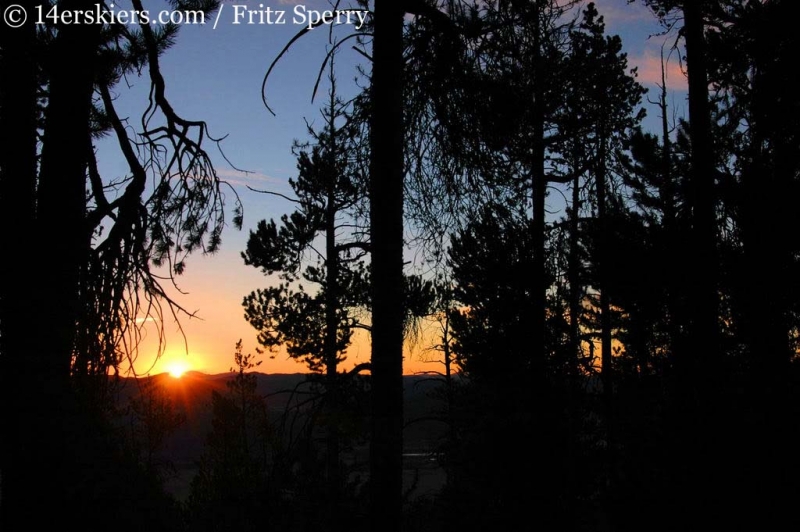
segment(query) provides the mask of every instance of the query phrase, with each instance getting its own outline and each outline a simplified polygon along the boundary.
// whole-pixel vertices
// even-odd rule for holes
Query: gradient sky
[[[161,68],[167,84],[167,95],[178,113],[189,120],[205,119],[213,136],[227,136],[221,146],[230,162],[249,173],[236,170],[218,154],[212,154],[219,175],[234,187],[244,206],[244,228],[240,232],[229,226],[224,232],[221,251],[212,256],[190,256],[185,273],[177,279],[181,293],[174,292],[177,301],[197,318],[180,318],[186,341],[173,320],[163,323],[166,339],[162,358],[153,365],[158,344],[157,324],[149,320],[145,325],[146,338],[140,347],[136,367],[137,372],[161,372],[177,361],[192,369],[211,373],[226,372],[233,364],[234,345],[242,338],[245,352],[253,352],[257,346],[255,330],[244,320],[241,302],[245,295],[272,282],[253,267],[245,266],[240,256],[250,231],[263,218],[277,218],[292,207],[286,200],[249,191],[245,185],[291,194],[287,179],[296,175],[295,159],[290,152],[293,140],[307,140],[305,119],[319,124],[319,101],[311,103],[312,88],[327,47],[327,31],[314,30],[296,43],[273,72],[267,89],[268,101],[278,116],[269,115],[261,100],[261,84],[268,66],[300,26],[292,25],[233,25],[233,5],[245,5],[252,9],[284,9],[289,19],[294,3],[313,10],[329,7],[326,0],[233,0],[224,2],[217,28],[212,30],[213,17],[205,26],[182,26],[175,45],[162,56]],[[602,0],[595,2],[606,21],[608,34],[620,33],[632,67],[639,67],[639,80],[651,89],[650,99],[656,98],[654,82],[660,81],[660,48],[666,37],[655,36],[661,29],[649,11],[639,4],[628,5],[627,0]],[[148,80],[130,79],[116,87],[118,112],[135,127],[146,104]],[[111,177],[120,177],[128,171],[112,138],[99,143],[100,172]],[[350,50],[336,57],[339,89],[354,91],[357,66],[366,60]],[[280,352],[273,357],[263,356],[260,371],[271,373],[305,372],[305,367]],[[685,80],[677,61],[671,61],[668,84],[673,89],[673,105],[680,115],[685,107]],[[404,371],[408,373],[439,368],[422,360],[430,356],[422,342],[407,349]],[[369,340],[362,336],[350,348],[346,365],[370,360]],[[659,128],[656,108],[648,106],[648,127]],[[143,2],[150,11],[163,8],[162,2]],[[353,30],[345,25],[337,29],[340,39]],[[118,1],[118,9],[129,9],[127,2]],[[320,97],[328,88],[320,87]]]

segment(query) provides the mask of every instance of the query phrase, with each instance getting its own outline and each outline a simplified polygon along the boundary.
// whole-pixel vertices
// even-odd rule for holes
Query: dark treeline
[[[243,299],[245,314],[266,350],[281,348],[309,367],[309,378],[277,397],[257,393],[254,357],[235,349],[235,378],[211,395],[212,424],[188,499],[180,503],[166,492],[158,448],[181,421],[157,390],[146,388],[123,412],[108,383],[138,340],[135,318],[183,312],[163,291],[153,265],[179,276],[189,252],[216,250],[224,223],[222,186],[205,151],[213,141],[202,122],[183,118],[170,102],[158,62],[176,36],[177,27],[0,26],[0,214],[8,227],[6,246],[25,261],[4,255],[0,297],[2,529],[80,525],[83,529],[258,530],[662,530],[769,529],[798,523],[798,341],[800,337],[800,221],[793,204],[800,191],[800,102],[794,55],[800,47],[787,0],[642,0],[674,42],[671,61],[680,60],[688,82],[688,114],[681,118],[670,105],[665,74],[658,91],[646,92],[594,4],[568,1],[380,1],[358,4],[373,11],[369,23],[355,39],[332,42],[323,126],[295,145],[298,175],[290,181],[292,213],[257,225],[242,256],[272,279]],[[403,344],[426,319],[437,331],[416,336],[442,363],[434,396],[436,440],[428,450],[447,479],[434,494],[416,495],[402,443],[417,421],[403,408]],[[147,75],[152,85],[150,105],[134,130],[114,112],[113,89],[125,75]],[[337,92],[333,59],[346,41],[369,59],[364,92],[347,101]],[[93,142],[103,135],[114,135],[131,172],[118,182],[98,174]],[[357,333],[371,339],[372,362],[351,368],[342,364]],[[659,117],[657,131],[643,129],[645,113]],[[421,265],[403,262],[410,248],[424,258]],[[176,2],[212,11],[217,2]],[[65,3],[83,9],[92,2],[73,0]]]

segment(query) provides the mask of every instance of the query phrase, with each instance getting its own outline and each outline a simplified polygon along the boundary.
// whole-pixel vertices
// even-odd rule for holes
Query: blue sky
[[[286,10],[289,19],[295,3],[314,10],[329,7],[326,0],[277,1],[225,1],[216,30],[210,19],[205,26],[182,26],[174,46],[163,55],[161,64],[167,87],[167,95],[178,113],[189,120],[205,119],[213,136],[227,136],[221,145],[229,161],[250,174],[237,171],[217,153],[212,154],[219,175],[230,182],[239,195],[245,208],[244,229],[238,232],[231,227],[224,232],[221,252],[209,257],[193,256],[187,262],[187,272],[177,280],[185,294],[175,294],[182,305],[203,319],[182,319],[188,345],[188,353],[175,323],[166,323],[167,342],[164,357],[154,371],[161,371],[173,360],[182,360],[191,368],[212,372],[226,371],[231,365],[235,342],[242,337],[245,351],[255,350],[255,330],[243,319],[242,297],[269,282],[258,270],[244,265],[239,254],[245,248],[248,232],[262,218],[278,217],[292,208],[286,201],[248,191],[245,185],[289,193],[287,180],[295,175],[295,159],[290,151],[294,140],[307,140],[305,119],[319,122],[318,109],[323,100],[311,103],[312,88],[328,44],[328,31],[315,30],[296,42],[271,75],[267,89],[268,101],[278,116],[272,116],[262,104],[261,83],[269,65],[292,36],[302,27],[290,23],[283,25],[233,25],[233,5],[243,5],[251,9]],[[664,37],[650,37],[662,29],[647,9],[638,4],[628,5],[627,0],[603,0],[596,2],[607,23],[607,32],[621,34],[631,65],[639,67],[641,81],[651,89],[651,99],[656,97],[653,82],[660,79],[659,56]],[[116,88],[119,116],[128,116],[134,129],[146,104],[148,79],[128,79]],[[113,142],[104,140],[99,147],[100,172],[109,177],[123,176],[126,167]],[[336,59],[340,88],[353,90],[357,64],[363,64],[366,59],[348,49]],[[676,61],[672,63],[669,83],[675,90],[672,99],[680,114],[685,107],[685,82]],[[299,372],[305,368],[280,354],[259,369],[270,372]],[[153,324],[149,324],[149,340],[142,346],[137,371],[147,370],[155,348]],[[369,346],[363,341],[349,351],[352,363],[369,360]],[[649,108],[648,126],[658,127],[657,109]],[[143,2],[151,12],[164,7],[163,2]],[[353,29],[344,25],[336,30],[340,39]],[[116,7],[127,10],[126,1],[119,1]],[[323,98],[327,89],[323,84],[318,97]]]

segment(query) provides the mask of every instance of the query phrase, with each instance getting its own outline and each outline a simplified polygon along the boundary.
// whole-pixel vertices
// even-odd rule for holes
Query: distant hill
[[[130,378],[119,379],[117,390],[118,404],[122,409],[149,387],[154,386],[168,397],[175,410],[185,418],[185,422],[166,440],[160,457],[173,464],[178,472],[178,478],[173,480],[172,491],[181,498],[188,494],[189,484],[196,471],[208,435],[212,427],[212,391],[227,394],[226,383],[235,377],[234,373],[210,375],[198,372],[188,372],[178,379],[166,373],[138,379]],[[436,451],[446,432],[446,426],[440,418],[445,405],[435,395],[442,386],[441,382],[424,376],[404,376],[404,407],[406,428],[404,432],[404,443],[408,465],[430,461],[424,457]],[[282,415],[291,395],[291,391],[299,388],[306,391],[310,390],[306,374],[270,374],[256,373],[258,393],[265,398],[270,416],[274,422]],[[359,454],[366,453],[364,448]]]

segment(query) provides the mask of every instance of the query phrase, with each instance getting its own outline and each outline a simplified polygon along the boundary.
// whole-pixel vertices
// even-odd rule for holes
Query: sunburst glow
[[[170,362],[166,365],[166,369],[171,376],[176,379],[182,377],[183,375],[189,368],[187,363],[183,361],[179,360],[175,360]]]

